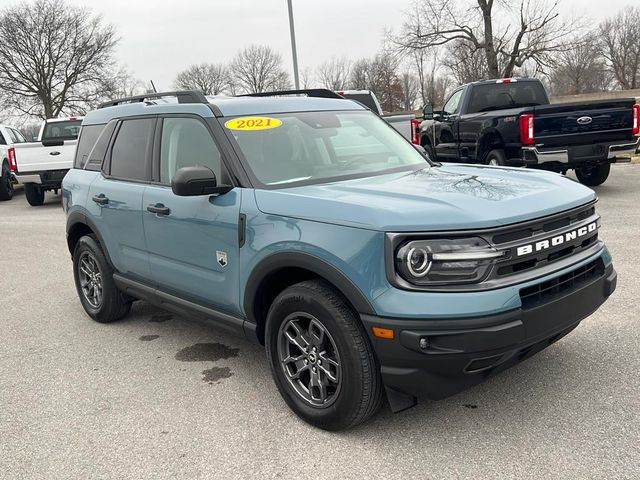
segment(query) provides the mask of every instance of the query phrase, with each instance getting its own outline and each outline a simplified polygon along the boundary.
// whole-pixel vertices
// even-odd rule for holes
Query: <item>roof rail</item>
[[[142,102],[153,99],[165,97],[176,97],[179,103],[201,103],[205,104],[209,103],[203,93],[196,91],[173,91],[169,92],[158,92],[141,95],[126,97],[108,101],[100,104],[98,109],[130,103]]]
[[[343,99],[343,97],[332,91],[327,89],[319,88],[314,89],[308,89],[290,90],[267,92],[256,93],[239,95],[238,96],[261,97],[277,96],[296,95],[305,95],[309,97],[330,98],[339,99]]]

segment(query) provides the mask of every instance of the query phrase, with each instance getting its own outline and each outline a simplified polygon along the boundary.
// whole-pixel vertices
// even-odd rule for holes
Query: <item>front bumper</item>
[[[612,265],[605,266],[600,259],[593,272],[581,282],[579,276],[562,276],[557,283],[543,282],[539,292],[546,292],[520,308],[497,314],[475,318],[431,320],[392,319],[366,315],[361,316],[381,365],[381,375],[395,411],[393,396],[394,392],[407,396],[441,399],[479,383],[485,379],[524,360],[553,343],[576,327],[580,321],[598,309],[616,288],[617,275]],[[394,329],[394,340],[376,338],[372,332],[373,326]],[[531,287],[520,292],[530,298]]]
[[[546,149],[533,146],[529,147],[522,147],[522,159],[525,165],[531,166],[540,165],[546,163],[561,163],[569,166],[577,164],[590,163],[602,161],[613,161],[619,158],[628,158],[634,155],[640,146],[640,137],[636,137],[631,142],[607,144],[600,144],[573,146],[565,149]]]

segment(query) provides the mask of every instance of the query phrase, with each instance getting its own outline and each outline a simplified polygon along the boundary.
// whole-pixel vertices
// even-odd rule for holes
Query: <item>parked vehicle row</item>
[[[610,254],[598,233],[601,224],[594,191],[555,173],[525,169],[435,163],[362,104],[344,99],[296,96],[242,97],[209,99],[196,92],[176,92],[128,98],[107,103],[84,118],[74,164],[63,180],[63,207],[67,216],[67,242],[80,303],[89,317],[99,322],[113,322],[127,315],[134,300],[145,300],[189,318],[199,318],[264,345],[273,378],[285,402],[302,419],[323,429],[337,430],[355,426],[375,414],[385,396],[394,412],[414,406],[418,397],[440,399],[459,392],[534,355],[573,330],[614,292],[617,279]],[[160,102],[160,98],[177,96],[176,103]]]
[[[16,128],[5,125],[0,125],[0,201],[10,200],[13,196],[14,192],[14,186],[17,182],[15,175],[15,150],[14,145],[27,142],[24,137]]]
[[[429,105],[423,110],[424,120],[420,126],[421,144],[433,158],[442,161],[464,162],[506,166],[524,166],[549,170],[565,174],[570,169],[575,170],[578,181],[589,186],[598,186],[608,178],[611,164],[634,155],[640,144],[640,107],[633,98],[559,104],[549,104],[549,98],[541,82],[532,78],[504,79],[479,81],[464,85],[454,91],[439,112],[433,112]]]

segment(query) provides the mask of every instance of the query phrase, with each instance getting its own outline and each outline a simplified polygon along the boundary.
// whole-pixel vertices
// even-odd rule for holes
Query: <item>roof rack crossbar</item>
[[[260,97],[280,96],[293,95],[305,95],[309,97],[329,98],[338,99],[343,99],[343,97],[332,91],[327,89],[317,88],[315,89],[310,89],[288,90],[256,93],[239,95],[237,96]]]
[[[205,96],[201,92],[195,91],[172,91],[168,92],[159,92],[116,99],[101,103],[98,107],[99,109],[123,104],[141,102],[148,100],[165,97],[176,97],[179,103],[200,103],[205,104],[209,103]]]

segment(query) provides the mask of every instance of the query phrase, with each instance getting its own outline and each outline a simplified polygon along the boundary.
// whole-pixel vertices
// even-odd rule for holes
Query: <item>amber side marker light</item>
[[[393,339],[394,337],[394,330],[392,329],[377,327],[372,327],[372,331],[375,337],[385,339]]]

